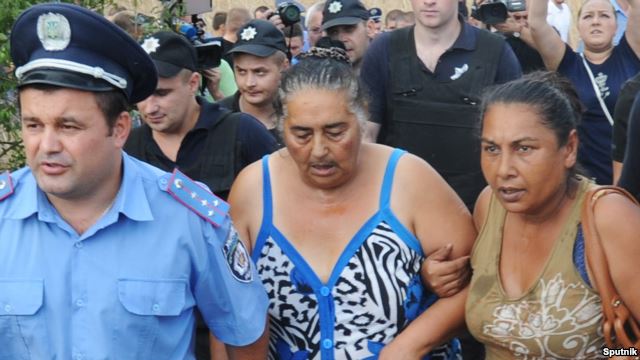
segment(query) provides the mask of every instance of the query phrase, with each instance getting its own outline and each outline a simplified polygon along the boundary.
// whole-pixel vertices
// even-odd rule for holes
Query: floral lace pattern
[[[528,359],[545,359],[566,358],[581,359],[598,357],[603,341],[600,325],[602,317],[600,297],[581,283],[566,283],[560,272],[547,282],[543,278],[538,285],[541,296],[535,300],[524,300],[499,304],[493,311],[493,322],[483,326],[484,335],[499,341],[519,358]],[[598,329],[594,335],[594,326]]]

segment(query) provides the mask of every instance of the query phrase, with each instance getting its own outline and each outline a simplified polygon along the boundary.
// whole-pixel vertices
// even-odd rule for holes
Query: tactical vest
[[[402,148],[424,159],[443,177],[471,210],[477,197],[486,184],[480,168],[479,120],[479,100],[482,90],[495,82],[497,67],[505,43],[501,38],[486,31],[478,32],[477,45],[469,59],[468,70],[458,78],[449,82],[439,82],[424,71],[416,51],[413,26],[391,32],[390,45],[390,94],[387,98],[387,110],[385,123],[382,128],[378,142],[392,146]]]
[[[237,126],[242,114],[220,109],[217,121],[213,123],[209,129],[204,148],[205,152],[201,154],[193,165],[188,167],[180,167],[180,171],[191,178],[207,185],[212,192],[222,199],[226,200],[233,181],[241,168],[241,144],[236,138]],[[131,132],[126,151],[132,156],[156,166],[161,165],[149,156],[150,152],[145,149],[150,144],[145,139],[145,133],[151,130],[145,125],[135,129]],[[171,172],[174,169],[162,169]]]

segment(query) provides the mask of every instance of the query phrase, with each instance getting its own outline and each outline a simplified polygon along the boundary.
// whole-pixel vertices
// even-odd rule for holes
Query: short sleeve
[[[505,40],[499,62],[498,68],[496,73],[495,83],[500,84],[522,77],[522,70],[517,58],[515,54],[509,45]]]
[[[209,328],[222,342],[235,346],[244,346],[255,342],[265,331],[268,302],[267,296],[254,264],[251,259],[247,250],[239,239],[233,226],[229,220],[225,225],[217,228],[204,223],[204,233],[208,264],[199,275],[194,291],[197,304],[205,322]]]
[[[632,105],[640,89],[640,75],[636,75],[636,76],[624,84],[621,90],[617,100],[613,116],[614,121],[612,147],[612,156],[614,161],[623,162],[627,143],[627,131],[630,115]],[[635,107],[640,111],[640,106]],[[636,114],[638,117],[640,114]]]
[[[623,169],[618,185],[624,188],[638,199],[640,199],[640,114],[640,95],[637,95],[632,105],[629,119],[627,141],[627,150],[624,158]]]
[[[389,51],[390,33],[383,33],[374,40],[370,45],[364,57],[360,73],[360,78],[369,94],[370,98],[369,110],[370,112],[370,121],[380,124],[383,122],[386,114],[387,93],[389,86]]]

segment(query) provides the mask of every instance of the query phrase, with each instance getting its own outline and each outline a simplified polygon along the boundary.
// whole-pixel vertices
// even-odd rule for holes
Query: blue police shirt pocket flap
[[[44,287],[43,280],[4,280],[0,279],[0,316],[29,315],[33,315],[37,313],[43,304]]]
[[[179,316],[185,309],[188,288],[186,280],[179,279],[173,280],[151,280],[129,279],[120,279],[118,282],[118,295],[121,305],[129,312],[137,315],[156,316]]]

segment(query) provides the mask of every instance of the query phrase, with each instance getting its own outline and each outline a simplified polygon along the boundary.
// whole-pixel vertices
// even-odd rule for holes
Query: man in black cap
[[[369,12],[362,2],[355,0],[327,0],[324,7],[323,14],[322,27],[329,37],[335,40],[339,40],[343,43],[355,70],[359,71],[361,65],[361,61],[368,48],[370,40],[368,34],[374,32],[374,23],[370,18]]]
[[[247,165],[274,151],[277,147],[275,141],[261,124],[249,115],[243,114],[233,114],[216,103],[212,104],[205,99],[196,95],[199,89],[201,76],[197,69],[197,57],[195,48],[184,36],[170,31],[160,31],[144,39],[142,46],[152,59],[158,71],[158,85],[152,95],[136,104],[144,122],[142,126],[133,130],[125,146],[125,150],[131,155],[167,171],[177,168],[193,179],[203,182],[217,195],[225,200],[236,175]]]
[[[12,59],[16,67],[23,137],[28,167],[0,176],[0,357],[8,359],[193,359],[194,308],[198,307],[210,329],[241,359],[266,357],[266,294],[253,265],[228,216],[228,205],[178,171],[170,175],[121,151],[132,126],[127,104],[142,101],[154,91],[158,79],[155,68],[147,53],[126,33],[93,11],[69,4],[43,4],[30,7],[15,21],[10,40]]]
[[[237,36],[238,40],[229,52],[233,56],[235,77],[238,90],[236,94],[221,101],[222,105],[236,112],[242,112],[250,114],[259,120],[278,142],[280,142],[280,136],[276,127],[277,118],[273,104],[280,82],[282,72],[288,68],[287,49],[284,34],[271,22],[263,20],[252,20],[239,29]]]

